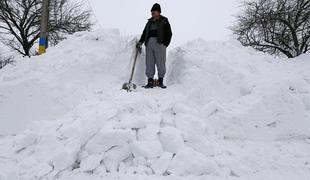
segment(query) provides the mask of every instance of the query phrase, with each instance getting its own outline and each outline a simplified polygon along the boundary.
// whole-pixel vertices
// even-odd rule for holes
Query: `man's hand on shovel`
[[[141,42],[137,42],[136,47],[139,54],[141,54],[142,50],[142,43]]]

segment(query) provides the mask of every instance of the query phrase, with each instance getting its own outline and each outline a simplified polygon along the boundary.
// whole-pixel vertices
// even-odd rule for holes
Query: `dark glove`
[[[142,43],[141,42],[137,42],[136,47],[137,50],[140,54],[142,51]]]

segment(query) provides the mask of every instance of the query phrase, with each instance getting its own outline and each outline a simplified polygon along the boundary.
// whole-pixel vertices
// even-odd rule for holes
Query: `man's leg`
[[[147,44],[146,47],[146,75],[148,79],[148,82],[146,86],[142,86],[145,88],[153,88],[154,86],[154,82],[153,78],[155,74],[155,60],[154,47],[154,43],[152,39],[150,39]]]
[[[164,78],[166,73],[166,46],[162,45],[164,44],[159,44],[157,43],[155,51],[155,62],[157,67],[158,73],[158,78]]]
[[[150,79],[154,77],[155,73],[155,57],[153,48],[154,44],[155,43],[150,40],[149,41],[146,46],[146,75],[148,79]]]
[[[157,42],[157,47],[155,51],[156,67],[157,65],[158,75],[159,87],[163,88],[167,88],[166,87],[163,82],[166,72],[166,46],[162,45],[164,44],[158,44]]]

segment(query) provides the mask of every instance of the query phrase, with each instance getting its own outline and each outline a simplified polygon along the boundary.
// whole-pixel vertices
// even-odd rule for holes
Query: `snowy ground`
[[[132,61],[134,40],[130,37],[123,37],[115,30],[105,30],[98,32],[76,34],[49,51],[46,55],[29,60],[19,60],[15,66],[8,66],[0,72],[0,158],[0,180],[67,179],[152,180],[221,180],[225,179],[242,180],[310,180],[310,69],[309,54],[293,60],[277,60],[269,56],[255,52],[251,49],[242,47],[236,41],[222,42],[206,42],[202,40],[195,40],[171,51],[168,58],[169,70],[167,77],[168,90],[159,89],[145,90],[140,88],[130,94],[119,89],[127,79]],[[144,81],[143,55],[139,61],[135,80],[140,86]]]

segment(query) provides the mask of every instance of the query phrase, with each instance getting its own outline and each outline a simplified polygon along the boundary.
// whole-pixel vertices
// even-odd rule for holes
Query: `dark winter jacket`
[[[172,35],[171,27],[167,17],[161,16],[157,23],[158,23],[157,33],[158,43],[163,44],[168,47],[171,41]],[[151,26],[153,22],[154,22],[152,18],[150,18],[147,23],[145,27],[142,35],[140,41],[143,45],[144,41],[146,44],[148,40],[151,36]]]

